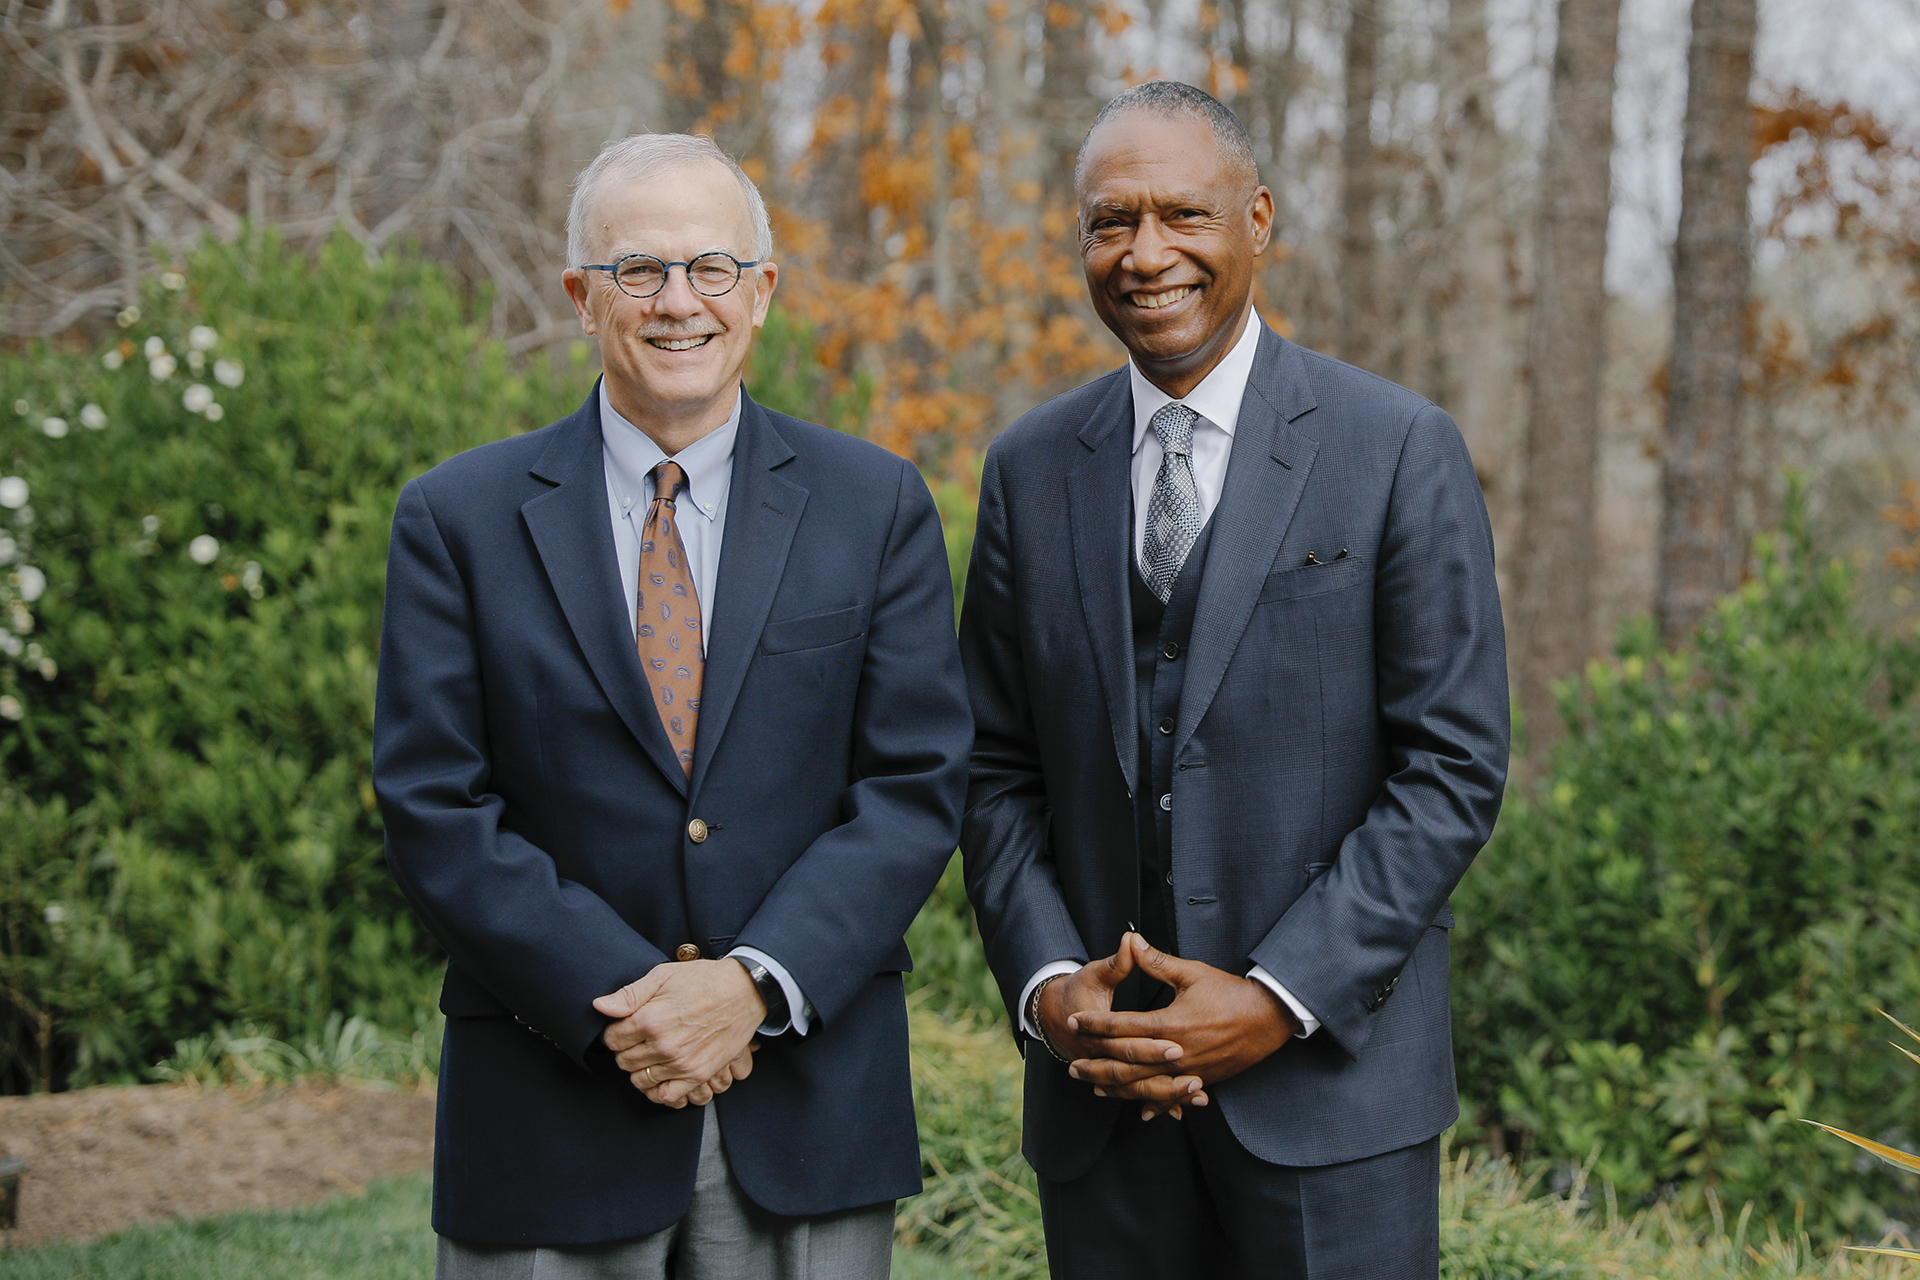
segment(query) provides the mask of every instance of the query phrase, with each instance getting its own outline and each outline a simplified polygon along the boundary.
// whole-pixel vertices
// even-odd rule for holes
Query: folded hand
[[[616,1061],[648,1099],[667,1106],[703,1105],[751,1072],[755,1033],[765,1018],[766,1010],[745,969],[732,959],[663,963],[636,981],[594,1001],[594,1009],[614,1020],[603,1033],[603,1041],[615,1054]]]

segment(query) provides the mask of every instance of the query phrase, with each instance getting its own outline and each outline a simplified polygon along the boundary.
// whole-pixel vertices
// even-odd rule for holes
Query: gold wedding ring
[[[645,1073],[650,1086],[657,1084],[653,1074],[653,1066],[650,1065],[645,1068]]]

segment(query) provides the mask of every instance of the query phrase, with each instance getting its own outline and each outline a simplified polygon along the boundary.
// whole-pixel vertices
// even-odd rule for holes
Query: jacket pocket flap
[[[1353,585],[1365,578],[1369,567],[1365,559],[1356,555],[1342,560],[1293,568],[1269,575],[1258,598],[1259,603],[1300,598],[1339,590]]]
[[[477,981],[456,967],[448,965],[439,1002],[440,1012],[451,1017],[510,1017],[512,1012]]]
[[[760,647],[763,653],[772,654],[818,648],[845,642],[863,634],[866,625],[865,610],[860,606],[852,606],[831,611],[768,622],[763,629]]]

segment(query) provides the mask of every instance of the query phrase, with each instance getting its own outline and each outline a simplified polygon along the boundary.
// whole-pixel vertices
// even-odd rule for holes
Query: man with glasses
[[[741,375],[778,278],[765,208],[750,179],[707,138],[645,134],[608,145],[579,178],[569,215],[565,286],[605,371],[584,406],[546,429],[462,454],[406,486],[395,516],[379,686],[374,768],[394,874],[448,956],[433,1209],[441,1277],[886,1277],[895,1199],[920,1189],[901,975],[910,962],[901,937],[955,847],[971,728],[951,624],[951,587],[937,512],[916,468],[880,448],[757,406]]]

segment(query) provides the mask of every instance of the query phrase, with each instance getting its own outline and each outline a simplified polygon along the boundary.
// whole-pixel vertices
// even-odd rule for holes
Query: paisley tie
[[[636,626],[638,652],[669,740],[685,772],[690,776],[704,671],[701,637],[702,617],[694,579],[677,525],[676,498],[687,488],[687,476],[679,464],[668,459],[654,467],[655,498],[648,511],[641,543]]]

